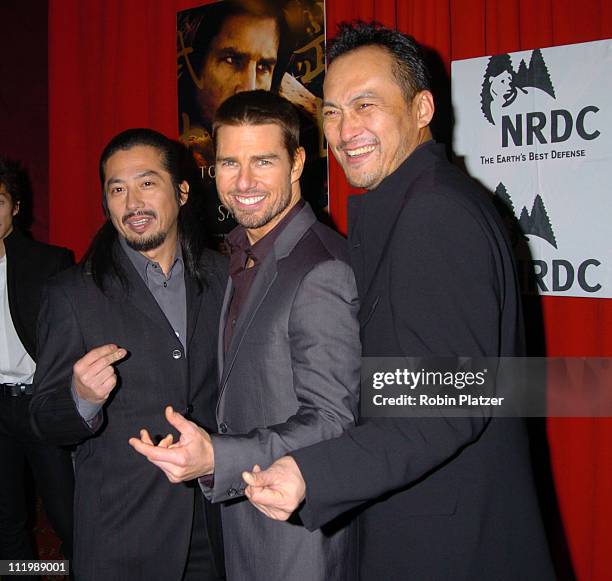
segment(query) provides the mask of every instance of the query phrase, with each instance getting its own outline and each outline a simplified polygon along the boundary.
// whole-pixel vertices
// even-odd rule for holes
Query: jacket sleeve
[[[389,249],[391,262],[388,287],[379,291],[388,294],[391,307],[387,333],[394,333],[402,355],[409,357],[497,356],[499,345],[499,322],[503,299],[498,278],[498,252],[487,221],[478,214],[478,207],[471,208],[432,193],[427,200],[407,206],[400,217],[394,242]],[[296,451],[291,454],[298,464],[307,485],[306,500],[300,512],[303,523],[312,531],[346,511],[370,501],[413,485],[443,467],[465,448],[479,438],[490,422],[490,415],[483,409],[481,414],[470,418],[443,417],[429,418],[417,417],[368,419],[339,438]],[[367,325],[373,324],[374,313]]]
[[[35,430],[43,440],[57,444],[76,444],[95,433],[78,412],[71,390],[73,364],[86,352],[78,321],[73,309],[73,303],[60,282],[50,282],[44,290],[38,322],[38,359],[34,381],[34,393],[30,406],[32,421]]]
[[[358,402],[361,348],[357,318],[358,304],[356,285],[352,269],[343,261],[332,260],[317,264],[303,279],[293,302],[289,320],[289,333],[292,365],[293,385],[299,404],[297,412],[281,424],[258,428],[244,435],[212,435],[215,458],[215,477],[213,490],[202,489],[213,502],[227,500],[244,489],[241,473],[256,464],[265,467],[291,450],[339,435],[355,422]]]

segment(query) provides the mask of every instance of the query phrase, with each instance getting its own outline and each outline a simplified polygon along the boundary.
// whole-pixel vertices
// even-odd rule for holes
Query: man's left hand
[[[214,452],[210,436],[206,431],[184,417],[179,413],[174,411],[172,407],[168,406],[165,411],[166,419],[181,434],[178,442],[174,443],[171,435],[166,436],[159,444],[155,445],[146,429],[141,430],[140,438],[130,438],[129,443],[136,451],[143,455],[165,473],[170,482],[175,483],[191,480],[214,472]]]
[[[242,475],[244,481],[248,485],[245,490],[245,494],[253,506],[270,518],[276,520],[286,521],[305,498],[306,485],[298,465],[291,456],[285,456],[278,459],[265,470],[261,470],[256,464],[251,472],[245,471]]]

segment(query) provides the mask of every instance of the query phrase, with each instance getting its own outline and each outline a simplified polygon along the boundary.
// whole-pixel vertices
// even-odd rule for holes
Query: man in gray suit
[[[220,322],[219,351],[221,374],[217,412],[218,434],[210,435],[168,407],[165,417],[182,435],[175,444],[170,435],[155,447],[145,430],[129,443],[165,472],[171,483],[199,478],[204,494],[213,502],[221,502],[228,580],[355,580],[353,529],[340,527],[309,532],[298,522],[271,522],[246,501],[241,473],[255,465],[266,467],[289,451],[339,435],[354,423],[357,408],[360,361],[357,292],[353,273],[347,262],[345,244],[339,235],[317,221],[301,197],[299,180],[306,156],[299,144],[299,119],[292,105],[280,96],[264,91],[242,92],[228,99],[217,111],[213,128],[216,151],[216,183],[221,198],[240,224],[229,236],[231,249],[230,274]]]

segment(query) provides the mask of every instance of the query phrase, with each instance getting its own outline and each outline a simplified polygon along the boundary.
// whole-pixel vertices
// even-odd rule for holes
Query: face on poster
[[[302,141],[307,153],[307,163],[302,181],[302,191],[315,210],[323,210],[327,205],[327,154],[320,122],[320,114],[324,73],[324,2],[311,0],[268,1],[264,0],[225,0],[178,13],[177,26],[179,121],[180,139],[191,149],[204,181],[210,181],[209,168],[215,162],[211,136],[212,119],[220,104],[231,95],[242,91],[260,89],[278,92],[294,103],[300,112]],[[220,205],[216,212],[218,221],[226,212]]]

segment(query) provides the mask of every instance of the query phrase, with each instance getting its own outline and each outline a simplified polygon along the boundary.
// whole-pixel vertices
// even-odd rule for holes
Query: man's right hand
[[[117,378],[113,364],[127,356],[127,351],[113,344],[108,344],[93,349],[76,362],[73,367],[73,380],[76,393],[80,398],[93,403],[101,404],[106,400],[116,385]]]

